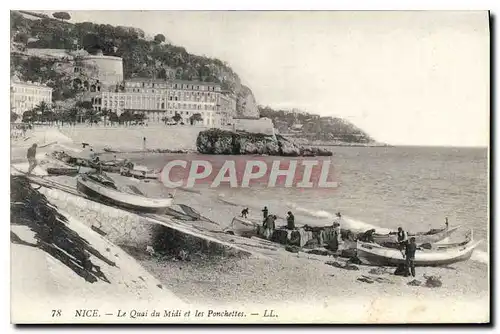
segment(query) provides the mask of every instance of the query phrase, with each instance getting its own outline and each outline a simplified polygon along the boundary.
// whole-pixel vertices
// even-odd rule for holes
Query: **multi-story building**
[[[53,89],[44,85],[37,83],[27,82],[23,82],[15,79],[11,81],[11,90],[10,94],[12,111],[21,116],[24,112],[32,109],[39,105],[43,101],[48,104],[52,104],[52,93]]]
[[[119,92],[107,91],[92,99],[94,108],[98,110],[107,109],[119,115],[126,111],[134,113],[143,113],[146,117],[147,121],[153,123],[160,123],[167,119],[172,119],[177,113],[185,124],[190,123],[190,117],[196,113],[200,114],[203,126],[218,127],[230,124],[236,109],[236,100],[230,93],[221,90],[220,84],[205,82],[183,81],[176,80],[172,81],[135,78],[124,81],[123,90]]]

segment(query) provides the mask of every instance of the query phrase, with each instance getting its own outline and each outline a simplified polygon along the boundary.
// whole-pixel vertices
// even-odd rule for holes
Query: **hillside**
[[[16,75],[25,80],[37,81],[42,73],[46,73],[51,78],[41,78],[45,81],[55,81],[59,84],[66,81],[62,78],[55,78],[50,61],[40,59],[36,57],[23,57],[19,54],[27,48],[43,48],[75,50],[80,47],[91,53],[101,48],[104,55],[115,56],[123,58],[125,79],[137,77],[155,77],[161,79],[197,80],[205,82],[216,82],[221,84],[223,89],[229,90],[237,95],[237,110],[240,115],[247,116],[258,116],[257,106],[252,91],[241,83],[239,76],[231,69],[227,63],[218,59],[195,55],[188,53],[185,48],[162,42],[163,38],[148,40],[142,30],[136,28],[86,22],[74,24],[44,16],[34,19],[15,11],[11,11],[11,75]],[[60,92],[57,86],[53,84],[56,89],[55,99],[62,99],[70,94],[66,92]]]
[[[375,141],[365,132],[346,120],[336,117],[322,117],[318,115],[296,110],[291,111],[287,110],[275,110],[269,107],[265,107],[259,106],[260,117],[267,117],[273,120],[274,127],[282,134],[287,136],[306,139],[310,141],[321,141],[333,143],[347,143],[370,144]]]
[[[141,29],[131,27],[96,24],[91,22],[71,23],[41,14],[30,15],[25,11],[19,12],[11,11],[11,76],[15,76],[22,80],[45,83],[54,89],[53,101],[71,101],[80,95],[73,87],[70,75],[56,69],[57,60],[28,55],[26,49],[63,49],[75,51],[82,48],[91,53],[98,49],[102,50],[104,55],[123,57],[124,75],[125,79],[137,77],[152,77],[168,79],[197,80],[208,82],[217,82],[237,96],[237,116],[244,117],[268,117],[272,119],[276,128],[283,134],[301,139],[312,141],[323,141],[329,143],[352,143],[366,145],[374,142],[370,136],[354,125],[340,118],[322,117],[312,114],[273,109],[269,107],[258,107],[251,89],[243,85],[240,78],[227,63],[218,59],[195,55],[188,53],[185,48],[168,43],[168,38],[160,34],[149,40]]]

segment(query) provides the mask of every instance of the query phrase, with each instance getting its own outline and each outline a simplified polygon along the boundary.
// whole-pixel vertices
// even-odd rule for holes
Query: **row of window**
[[[168,106],[168,109],[181,109],[201,110],[212,111],[217,109],[215,105],[211,105],[205,104],[206,105],[195,104],[191,104],[169,103],[167,104],[163,102],[161,103],[157,103],[155,108],[161,110],[166,108],[164,107]],[[115,102],[109,101],[109,102],[105,100],[102,104],[103,108],[108,108],[116,107],[120,106],[121,107],[125,106],[125,101],[118,101],[120,102],[114,101]],[[134,108],[139,108],[145,105],[147,107],[151,107],[155,106],[154,102],[143,104],[145,103],[136,103],[132,102],[127,104]],[[94,104],[100,104],[99,102]]]
[[[217,91],[221,90],[219,86],[203,85],[190,84],[172,83],[165,83],[143,82],[125,82],[126,87],[145,88],[166,88],[181,89],[198,90]]]
[[[51,96],[53,90],[49,89],[27,88],[25,87],[12,87],[11,90],[12,92],[17,93],[27,94],[45,96]]]

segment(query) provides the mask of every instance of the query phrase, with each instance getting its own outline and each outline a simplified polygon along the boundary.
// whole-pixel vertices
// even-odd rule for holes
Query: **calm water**
[[[216,191],[207,191],[207,196],[214,196],[214,199],[240,206],[248,206],[253,216],[259,215],[262,207],[266,204],[270,210],[283,218],[289,209],[296,213],[297,223],[303,223],[323,225],[330,222],[335,212],[340,210],[349,224],[364,226],[374,225],[378,227],[393,228],[404,226],[410,231],[423,231],[444,226],[444,218],[449,217],[450,225],[460,224],[466,227],[474,229],[475,238],[486,240],[488,228],[488,151],[484,148],[391,147],[387,148],[331,147],[334,154],[332,159],[340,186],[335,192],[305,191],[284,188],[262,189],[220,189]],[[144,159],[136,157],[141,162],[155,168],[161,168],[171,156],[153,154]],[[483,251],[487,249],[487,241],[481,245]]]

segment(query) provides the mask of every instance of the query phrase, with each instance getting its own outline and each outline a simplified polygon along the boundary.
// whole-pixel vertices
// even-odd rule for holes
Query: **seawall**
[[[146,149],[153,149],[190,150],[196,150],[196,140],[199,133],[208,128],[195,126],[161,126],[135,127],[104,127],[100,126],[86,127],[81,126],[71,127],[63,127],[59,129],[63,134],[69,137],[76,143],[86,142],[94,146],[107,146],[114,149],[121,150],[143,150],[143,138],[146,138]]]

